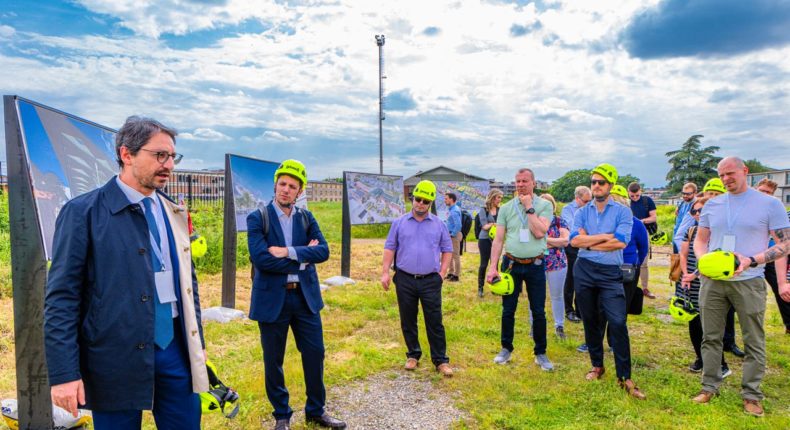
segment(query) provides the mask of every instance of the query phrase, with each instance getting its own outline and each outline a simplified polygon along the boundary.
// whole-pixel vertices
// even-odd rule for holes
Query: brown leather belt
[[[533,264],[538,257],[528,258],[524,259],[515,257],[509,253],[505,253],[505,256],[509,259],[517,263],[526,265],[529,264]]]
[[[299,288],[300,283],[298,282],[290,282],[286,283],[285,287],[287,290],[291,290]]]

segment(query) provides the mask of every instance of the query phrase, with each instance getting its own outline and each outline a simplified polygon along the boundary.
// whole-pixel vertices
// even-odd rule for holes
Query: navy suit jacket
[[[270,246],[286,246],[284,236],[275,210],[271,201],[265,208],[269,216],[269,227],[267,236],[263,234],[263,222],[260,212],[256,210],[247,216],[247,224],[248,246],[252,262],[255,267],[249,318],[253,320],[263,322],[273,322],[279,316],[285,301],[287,278],[288,274],[299,274],[300,289],[310,310],[316,314],[324,307],[315,265],[329,259],[328,245],[320,230],[318,223],[310,212],[303,209],[298,210],[306,212],[308,225],[305,231],[303,216],[295,212],[291,214],[293,220],[292,245],[296,252],[298,261],[287,257],[279,258],[273,256],[267,251]],[[306,245],[313,239],[318,240],[318,245],[310,247]],[[309,263],[305,270],[299,270],[301,263]]]
[[[100,188],[77,197],[66,203],[57,217],[53,246],[52,264],[48,275],[44,315],[46,356],[51,386],[81,379],[85,384],[87,408],[104,411],[151,409],[153,403],[155,350],[153,341],[155,286],[148,226],[140,205],[131,204],[113,178]],[[195,310],[202,342],[203,338],[197,281],[192,267],[192,284]],[[175,242],[170,223],[165,216],[173,265],[177,265]],[[182,305],[179,282],[176,277],[176,293]],[[178,275],[178,267],[174,267],[174,276]]]

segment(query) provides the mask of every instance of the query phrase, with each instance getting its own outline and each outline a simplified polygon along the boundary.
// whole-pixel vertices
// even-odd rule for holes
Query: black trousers
[[[695,351],[696,356],[697,360],[702,361],[701,348],[702,341],[703,335],[703,330],[700,317],[698,314],[695,318],[688,323],[689,327],[689,333],[692,344]],[[727,366],[725,359],[723,352],[721,362],[722,366]]]
[[[446,352],[446,342],[445,331],[442,320],[442,278],[437,272],[420,279],[416,279],[404,272],[397,270],[393,280],[396,285],[396,294],[398,302],[402,331],[407,348],[406,357],[420,360],[422,352],[418,337],[418,327],[417,323],[418,307],[421,302],[432,361],[434,365],[450,362]]]
[[[581,313],[578,308],[578,299],[574,301],[574,296],[575,292],[574,287],[574,272],[573,268],[577,258],[578,252],[578,248],[568,246],[564,249],[567,257],[567,270],[564,287],[564,292],[565,310],[566,314],[574,311],[575,308],[577,314]]]
[[[478,270],[478,288],[481,289],[483,288],[485,281],[485,277],[488,265],[489,265],[492,245],[492,240],[488,239],[478,239],[478,245],[480,256],[480,264]]]
[[[774,261],[765,265],[765,278],[771,287],[781,315],[782,320],[786,328],[790,329],[790,303],[786,302],[779,296],[778,287],[778,281]]]

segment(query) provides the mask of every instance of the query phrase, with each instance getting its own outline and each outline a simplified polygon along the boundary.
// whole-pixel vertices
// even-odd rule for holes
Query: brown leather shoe
[[[764,414],[763,406],[762,408],[760,401],[756,400],[748,399],[743,399],[744,408],[744,412],[750,415],[757,417],[762,417]]]
[[[601,378],[605,372],[605,368],[603,367],[594,367],[586,374],[585,379],[589,381],[597,380]]]
[[[646,395],[643,393],[641,391],[631,379],[624,380],[626,381],[620,380],[619,385],[631,396],[639,400],[646,400]]]
[[[701,390],[693,399],[692,397],[692,401],[699,404],[705,404],[710,402],[710,401],[716,394],[717,393],[705,390]]]
[[[437,366],[437,371],[446,377],[452,377],[454,372],[453,371],[449,364],[450,363],[442,363]]]
[[[646,287],[644,288],[643,289],[643,295],[648,298],[651,299],[656,299],[657,296],[653,293]]]
[[[418,366],[418,360],[414,358],[408,358],[404,366],[404,369],[407,370],[411,371],[415,370]]]

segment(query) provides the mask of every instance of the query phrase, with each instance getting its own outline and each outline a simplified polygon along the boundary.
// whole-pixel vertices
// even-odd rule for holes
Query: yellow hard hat
[[[190,237],[191,243],[191,253],[193,258],[199,258],[205,255],[207,251],[207,243],[206,238],[197,234]]]
[[[499,280],[488,285],[492,293],[496,295],[509,295],[513,293],[515,284],[513,279],[510,273],[500,272],[499,275]]]
[[[421,180],[415,187],[413,191],[413,196],[415,197],[422,198],[427,200],[434,201],[436,197],[436,187],[431,181],[425,180]]]
[[[718,250],[706,254],[699,258],[697,267],[701,274],[713,280],[726,280],[732,278],[736,269],[741,263],[734,253]]]
[[[294,159],[288,159],[281,163],[275,172],[274,177],[275,184],[276,183],[280,175],[285,174],[295,178],[300,181],[302,188],[306,187],[307,181],[307,177],[305,167],[302,163]]]
[[[626,188],[621,185],[617,184],[615,184],[611,190],[611,194],[623,197],[623,198],[628,199],[629,197]]]
[[[595,167],[591,172],[593,174],[597,173],[604,177],[608,182],[612,184],[616,184],[618,180],[618,173],[616,169],[613,165],[606,163],[602,163]]]
[[[705,184],[703,188],[703,192],[713,191],[721,193],[726,193],[727,191],[721,179],[719,178],[712,178]]]
[[[490,228],[488,232],[488,235],[491,240],[494,240],[496,236],[496,231],[497,229],[496,224],[493,224]]]

